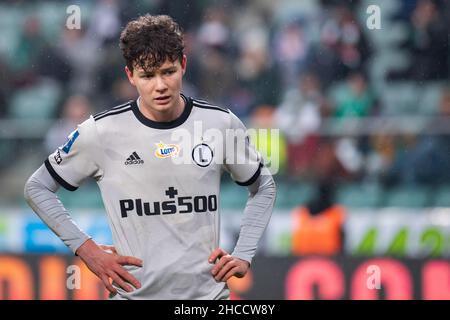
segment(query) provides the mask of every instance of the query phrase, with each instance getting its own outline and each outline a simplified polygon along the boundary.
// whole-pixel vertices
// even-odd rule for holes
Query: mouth
[[[172,96],[160,96],[162,97],[158,97],[153,100],[155,100],[157,104],[166,104],[170,101],[171,97]]]

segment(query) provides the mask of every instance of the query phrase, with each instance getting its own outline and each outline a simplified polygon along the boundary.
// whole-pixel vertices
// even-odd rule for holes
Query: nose
[[[155,86],[156,91],[160,92],[161,93],[167,90],[167,86],[162,77],[158,75],[155,80],[156,80],[156,88]]]

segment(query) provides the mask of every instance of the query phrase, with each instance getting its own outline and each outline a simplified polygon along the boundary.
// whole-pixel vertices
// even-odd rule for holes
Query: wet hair
[[[127,66],[132,73],[135,67],[141,67],[145,72],[150,72],[160,67],[167,59],[173,63],[178,59],[181,63],[184,52],[184,43],[182,30],[178,24],[170,17],[166,15],[154,15],[146,14],[128,23],[122,32],[120,38],[120,47]]]

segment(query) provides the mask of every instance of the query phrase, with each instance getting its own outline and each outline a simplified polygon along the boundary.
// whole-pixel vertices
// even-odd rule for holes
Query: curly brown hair
[[[120,38],[120,47],[127,66],[132,73],[134,68],[138,66],[147,72],[150,72],[160,67],[168,58],[172,63],[178,59],[181,63],[184,52],[184,43],[182,30],[178,24],[170,17],[166,15],[158,15],[154,16],[147,14],[132,21],[130,21],[122,32]]]

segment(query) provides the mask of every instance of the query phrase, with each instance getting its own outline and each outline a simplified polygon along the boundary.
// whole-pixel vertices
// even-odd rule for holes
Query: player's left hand
[[[218,248],[212,252],[208,260],[211,264],[215,263],[215,266],[212,268],[211,273],[217,282],[226,282],[230,277],[235,276],[239,278],[244,277],[248,270],[250,266],[249,262],[230,255],[231,254],[220,248]],[[219,259],[217,263],[215,259]]]
[[[114,246],[110,245],[105,245],[99,244],[99,247],[103,250],[109,253],[116,254],[117,254],[117,252]]]

